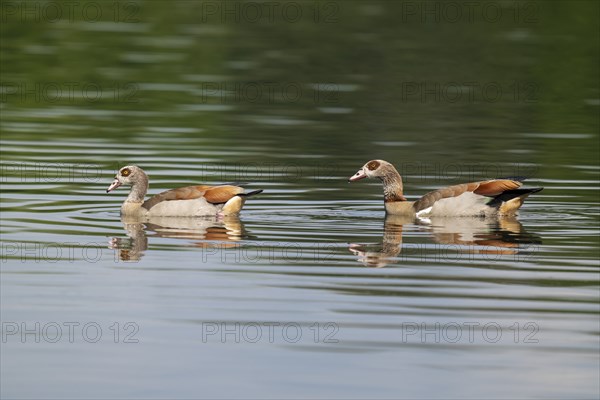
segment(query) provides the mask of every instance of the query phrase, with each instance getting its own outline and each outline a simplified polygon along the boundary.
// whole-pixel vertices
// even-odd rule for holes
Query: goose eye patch
[[[131,172],[130,170],[126,168],[127,169],[123,169],[121,172],[121,175],[124,176],[129,176]]]
[[[377,161],[372,161],[367,164],[367,168],[371,171],[373,171],[377,169],[380,165],[381,164]]]

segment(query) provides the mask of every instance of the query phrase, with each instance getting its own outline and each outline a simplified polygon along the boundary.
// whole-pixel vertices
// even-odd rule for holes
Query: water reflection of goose
[[[240,246],[236,242],[242,239],[245,234],[244,226],[237,216],[232,215],[221,218],[216,217],[196,218],[166,217],[140,217],[122,216],[122,222],[127,233],[128,238],[112,238],[109,242],[109,247],[118,251],[119,259],[123,261],[136,261],[142,258],[148,247],[148,236],[192,240],[191,246],[207,248],[216,246],[220,248]]]
[[[445,251],[473,253],[477,254],[514,255],[529,249],[532,244],[541,244],[541,239],[536,235],[525,231],[519,221],[515,217],[492,218],[447,218],[415,219],[411,217],[388,214],[385,219],[382,242],[376,245],[369,245],[351,244],[349,250],[357,257],[359,262],[368,267],[384,267],[390,263],[397,262],[402,250],[402,234],[404,225],[415,223],[426,228],[431,234],[432,239],[438,244],[448,246]],[[411,249],[411,255],[414,255],[414,249]]]
[[[402,241],[403,225],[413,223],[414,219],[413,217],[398,215],[386,215],[384,226],[383,238],[381,243],[373,246],[357,244],[351,244],[349,249],[353,254],[357,256],[359,262],[368,267],[383,267],[394,261],[393,258],[400,254],[402,246]]]

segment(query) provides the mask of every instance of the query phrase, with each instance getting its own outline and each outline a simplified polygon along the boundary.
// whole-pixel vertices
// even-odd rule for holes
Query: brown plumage
[[[434,215],[443,216],[488,216],[502,214],[514,214],[523,203],[527,196],[544,188],[521,189],[522,183],[515,179],[498,179],[454,185],[429,192],[413,203],[406,200],[403,194],[402,178],[393,165],[383,160],[372,160],[365,164],[349,181],[354,181],[369,177],[380,179],[384,186],[384,199],[386,212],[390,214],[403,215],[426,216]]]
[[[241,187],[228,185],[222,186],[214,186],[200,185],[198,186],[190,186],[166,191],[158,194],[143,203],[142,207],[149,210],[155,205],[163,201],[180,200],[191,200],[204,197],[206,201],[212,204],[218,204],[225,203],[236,195],[244,193],[244,189]]]

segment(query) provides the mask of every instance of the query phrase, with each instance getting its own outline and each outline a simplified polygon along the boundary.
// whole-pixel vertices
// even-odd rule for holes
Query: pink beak
[[[349,178],[349,182],[352,182],[357,181],[362,179],[367,178],[367,176],[363,169],[361,169],[355,173],[353,176]]]
[[[111,184],[107,189],[106,191],[107,193],[110,192],[115,189],[122,185],[116,177],[115,178]]]

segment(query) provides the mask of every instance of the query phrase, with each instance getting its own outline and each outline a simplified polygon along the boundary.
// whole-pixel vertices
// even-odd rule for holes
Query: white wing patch
[[[458,196],[441,199],[434,203],[432,207],[423,210],[416,214],[419,217],[434,216],[483,216],[493,214],[496,210],[486,204],[491,200],[491,198],[475,194],[472,192],[466,192]]]
[[[180,200],[162,201],[151,208],[146,215],[151,216],[202,216],[215,215],[224,205],[214,205],[208,202],[202,196],[201,198],[188,200]]]
[[[417,217],[422,218],[429,216],[432,209],[432,207],[428,207],[428,208],[422,210],[416,213]]]

